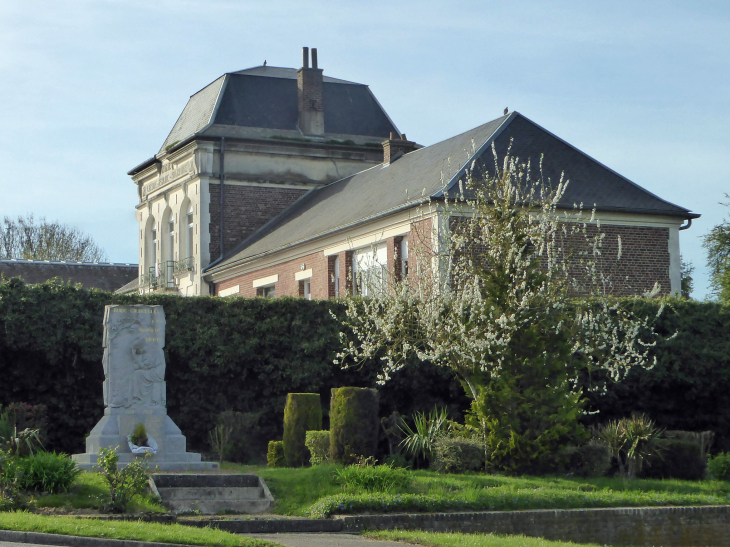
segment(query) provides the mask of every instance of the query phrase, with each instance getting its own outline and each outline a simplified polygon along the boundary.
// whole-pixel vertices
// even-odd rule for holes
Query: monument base
[[[160,471],[202,471],[217,470],[220,465],[216,462],[203,462],[199,453],[186,452],[186,438],[167,414],[164,408],[143,410],[107,408],[105,414],[93,429],[86,440],[86,453],[73,455],[73,459],[83,471],[92,471],[97,462],[100,449],[118,447],[119,463],[120,468],[140,458],[153,470],[158,467]],[[141,455],[132,454],[128,444],[128,436],[132,433],[139,423],[143,424],[149,436],[153,437],[159,446],[157,454],[145,458]]]

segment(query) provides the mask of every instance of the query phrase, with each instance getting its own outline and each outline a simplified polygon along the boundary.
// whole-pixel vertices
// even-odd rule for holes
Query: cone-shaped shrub
[[[320,399],[320,395],[315,393],[288,393],[284,414],[284,429],[283,438],[285,459],[288,467],[301,467],[308,463],[310,456],[309,451],[305,445],[306,431],[322,430],[322,411]]]
[[[330,412],[330,449],[332,461],[345,464],[350,464],[354,462],[356,457],[362,456],[366,457],[375,455],[377,446],[379,427],[379,394],[375,389],[351,387],[332,388],[332,394]]]

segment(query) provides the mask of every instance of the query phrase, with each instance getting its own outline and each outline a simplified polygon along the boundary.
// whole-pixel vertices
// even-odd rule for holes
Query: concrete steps
[[[203,514],[239,513],[250,514],[266,512],[274,501],[263,479],[253,474],[153,474],[150,479],[150,486],[154,494],[159,495],[164,506],[175,512],[198,511]]]

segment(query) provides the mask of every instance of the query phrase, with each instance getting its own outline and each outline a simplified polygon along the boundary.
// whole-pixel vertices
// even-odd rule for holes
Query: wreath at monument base
[[[158,445],[153,437],[147,435],[147,445],[143,446],[139,446],[135,445],[132,441],[132,436],[131,433],[128,437],[128,445],[132,453],[136,455],[142,455],[149,454],[156,455],[158,451]]]

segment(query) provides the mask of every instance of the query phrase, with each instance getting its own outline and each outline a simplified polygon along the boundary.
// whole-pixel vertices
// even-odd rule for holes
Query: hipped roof
[[[493,143],[499,159],[508,152],[522,163],[530,162],[536,171],[542,158],[543,177],[556,183],[563,173],[570,182],[561,203],[566,209],[582,203],[587,210],[594,207],[600,211],[666,216],[687,219],[698,218],[697,214],[660,198],[610,169],[517,112],[513,112],[447,140],[406,154],[389,165],[379,165],[309,192],[290,207],[229,252],[220,263],[208,269],[210,273],[362,223],[432,199],[442,199],[446,189],[453,197],[458,189],[458,182],[465,169],[475,162],[489,171],[494,169]]]

